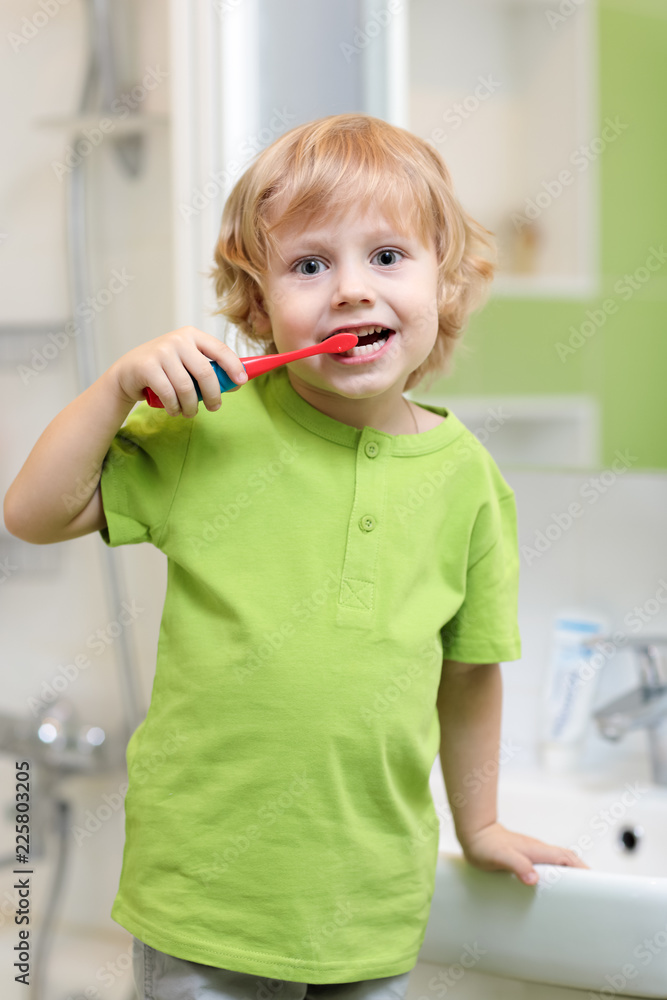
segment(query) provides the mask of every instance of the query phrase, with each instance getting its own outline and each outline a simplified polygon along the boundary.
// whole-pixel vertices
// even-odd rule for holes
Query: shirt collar
[[[376,436],[392,442],[392,455],[411,455],[422,454],[443,449],[462,434],[466,428],[451,411],[445,408],[428,404],[422,404],[425,408],[446,418],[437,426],[421,433],[393,435],[368,427],[360,429],[336,420],[317,409],[296,392],[289,379],[286,369],[282,366],[266,373],[267,385],[275,400],[289,416],[312,433],[347,447],[357,448],[361,439]]]

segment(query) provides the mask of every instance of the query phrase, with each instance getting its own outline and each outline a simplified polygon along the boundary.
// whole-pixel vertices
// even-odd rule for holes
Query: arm
[[[437,704],[441,730],[440,755],[443,776],[455,826],[456,835],[465,851],[466,840],[489,824],[497,821],[497,764],[499,748],[502,698],[502,682],[499,664],[467,664],[452,660],[444,660]],[[496,768],[488,765],[496,761]]]
[[[437,704],[441,730],[440,752],[442,772],[453,816],[456,834],[467,860],[480,869],[490,871],[501,869],[510,870],[527,884],[534,884],[539,880],[533,862],[584,868],[588,867],[574,851],[508,830],[497,821],[497,782],[502,696],[502,680],[499,664],[470,664],[444,659]]]
[[[56,416],[41,435],[6,494],[4,501],[4,518],[8,530],[21,539],[36,544],[47,544],[67,540],[102,528],[106,526],[99,484],[103,460],[116,433],[134,406],[134,401],[122,395],[112,367]]]
[[[192,417],[197,414],[198,400],[192,377],[197,378],[205,406],[213,411],[221,405],[220,385],[209,360],[214,359],[240,384],[248,380],[242,363],[233,351],[211,335],[192,327],[185,327],[141,345],[124,355],[59,414],[43,432],[5,496],[4,505],[5,524],[13,535],[36,544],[48,544],[73,538],[106,527],[99,483],[103,460],[115,435],[136,403],[144,399],[143,389],[148,386],[159,396],[168,414]]]

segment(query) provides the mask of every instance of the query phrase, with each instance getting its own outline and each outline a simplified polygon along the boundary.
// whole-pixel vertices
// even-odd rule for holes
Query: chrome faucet
[[[80,723],[78,714],[73,704],[62,698],[50,706],[44,709],[39,717],[20,716],[0,711],[0,754],[7,753],[27,760],[43,769],[49,776],[49,780],[54,781],[59,777],[76,774],[100,774],[123,763],[124,749],[117,737],[110,737],[101,727]]]
[[[647,730],[653,782],[657,785],[667,786],[667,635],[631,638],[622,645],[634,651],[640,682],[638,687],[602,706],[592,714],[602,736],[611,741],[619,740],[629,731],[642,728]],[[612,636],[590,639],[586,644],[592,646],[603,642],[614,643]],[[659,654],[662,646],[664,655]]]

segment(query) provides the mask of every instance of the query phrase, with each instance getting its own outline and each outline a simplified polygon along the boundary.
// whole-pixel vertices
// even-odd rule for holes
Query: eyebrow
[[[296,248],[306,246],[310,250],[314,250],[320,252],[324,250],[326,246],[319,235],[315,234],[312,237],[307,234],[301,234],[288,243],[283,245],[283,249],[287,250],[291,253],[297,252]],[[387,243],[397,240],[406,240],[411,241],[416,238],[396,231],[384,230],[379,230],[368,234],[368,241],[376,244]]]

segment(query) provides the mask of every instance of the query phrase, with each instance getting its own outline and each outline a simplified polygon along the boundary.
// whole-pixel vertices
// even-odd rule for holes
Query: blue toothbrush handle
[[[223,393],[238,386],[220,366],[217,362],[211,360],[211,364],[217,376],[221,391]],[[198,400],[202,401],[203,398],[197,381],[193,378],[193,383],[197,393]]]
[[[221,392],[223,393],[239,387],[215,361],[208,359],[216,374]],[[145,399],[151,407],[163,408],[163,404],[158,395],[149,387],[145,387],[143,391]],[[197,380],[191,375],[192,381],[199,401],[203,400],[202,394]],[[243,366],[246,371],[245,364]]]

